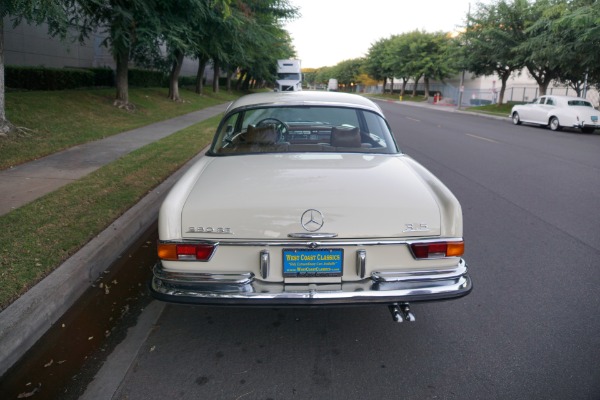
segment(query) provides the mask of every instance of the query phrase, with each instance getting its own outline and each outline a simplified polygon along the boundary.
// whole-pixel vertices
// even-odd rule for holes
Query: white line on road
[[[499,143],[497,144],[501,143],[497,141],[492,139],[481,137],[476,135],[470,134],[467,133],[466,135],[470,137],[471,137],[482,140],[488,141],[494,143]]]

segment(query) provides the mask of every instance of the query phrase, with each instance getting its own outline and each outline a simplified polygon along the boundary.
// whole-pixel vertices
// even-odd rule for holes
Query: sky
[[[413,31],[418,29],[430,32],[443,31],[454,31],[465,23],[470,3],[473,10],[477,0],[364,0],[359,2],[350,0],[288,0],[292,6],[299,8],[300,17],[284,25],[285,29],[290,33],[295,50],[303,68],[317,68],[335,65],[342,61],[366,56],[371,45],[381,39],[388,38],[392,35]]]

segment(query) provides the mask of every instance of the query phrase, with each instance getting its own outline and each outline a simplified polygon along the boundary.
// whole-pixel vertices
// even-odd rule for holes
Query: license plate
[[[342,276],[343,268],[343,249],[283,249],[283,273],[284,277],[338,277]]]
[[[591,116],[591,121],[594,122],[598,122],[598,116]]]

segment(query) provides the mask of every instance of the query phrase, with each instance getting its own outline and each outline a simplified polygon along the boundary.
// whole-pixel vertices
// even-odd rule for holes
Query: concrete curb
[[[0,377],[16,363],[70,307],[74,304],[90,285],[132,245],[157,219],[160,206],[167,193],[183,173],[195,162],[204,155],[206,148],[137,203],[53,272],[0,313]]]

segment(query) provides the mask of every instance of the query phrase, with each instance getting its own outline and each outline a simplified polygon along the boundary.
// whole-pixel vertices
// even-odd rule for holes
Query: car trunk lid
[[[270,154],[217,157],[208,164],[189,194],[182,212],[182,234],[184,238],[285,239],[303,234],[333,234],[338,238],[389,238],[440,235],[440,211],[432,192],[401,155],[330,154],[304,153],[300,154]]]

